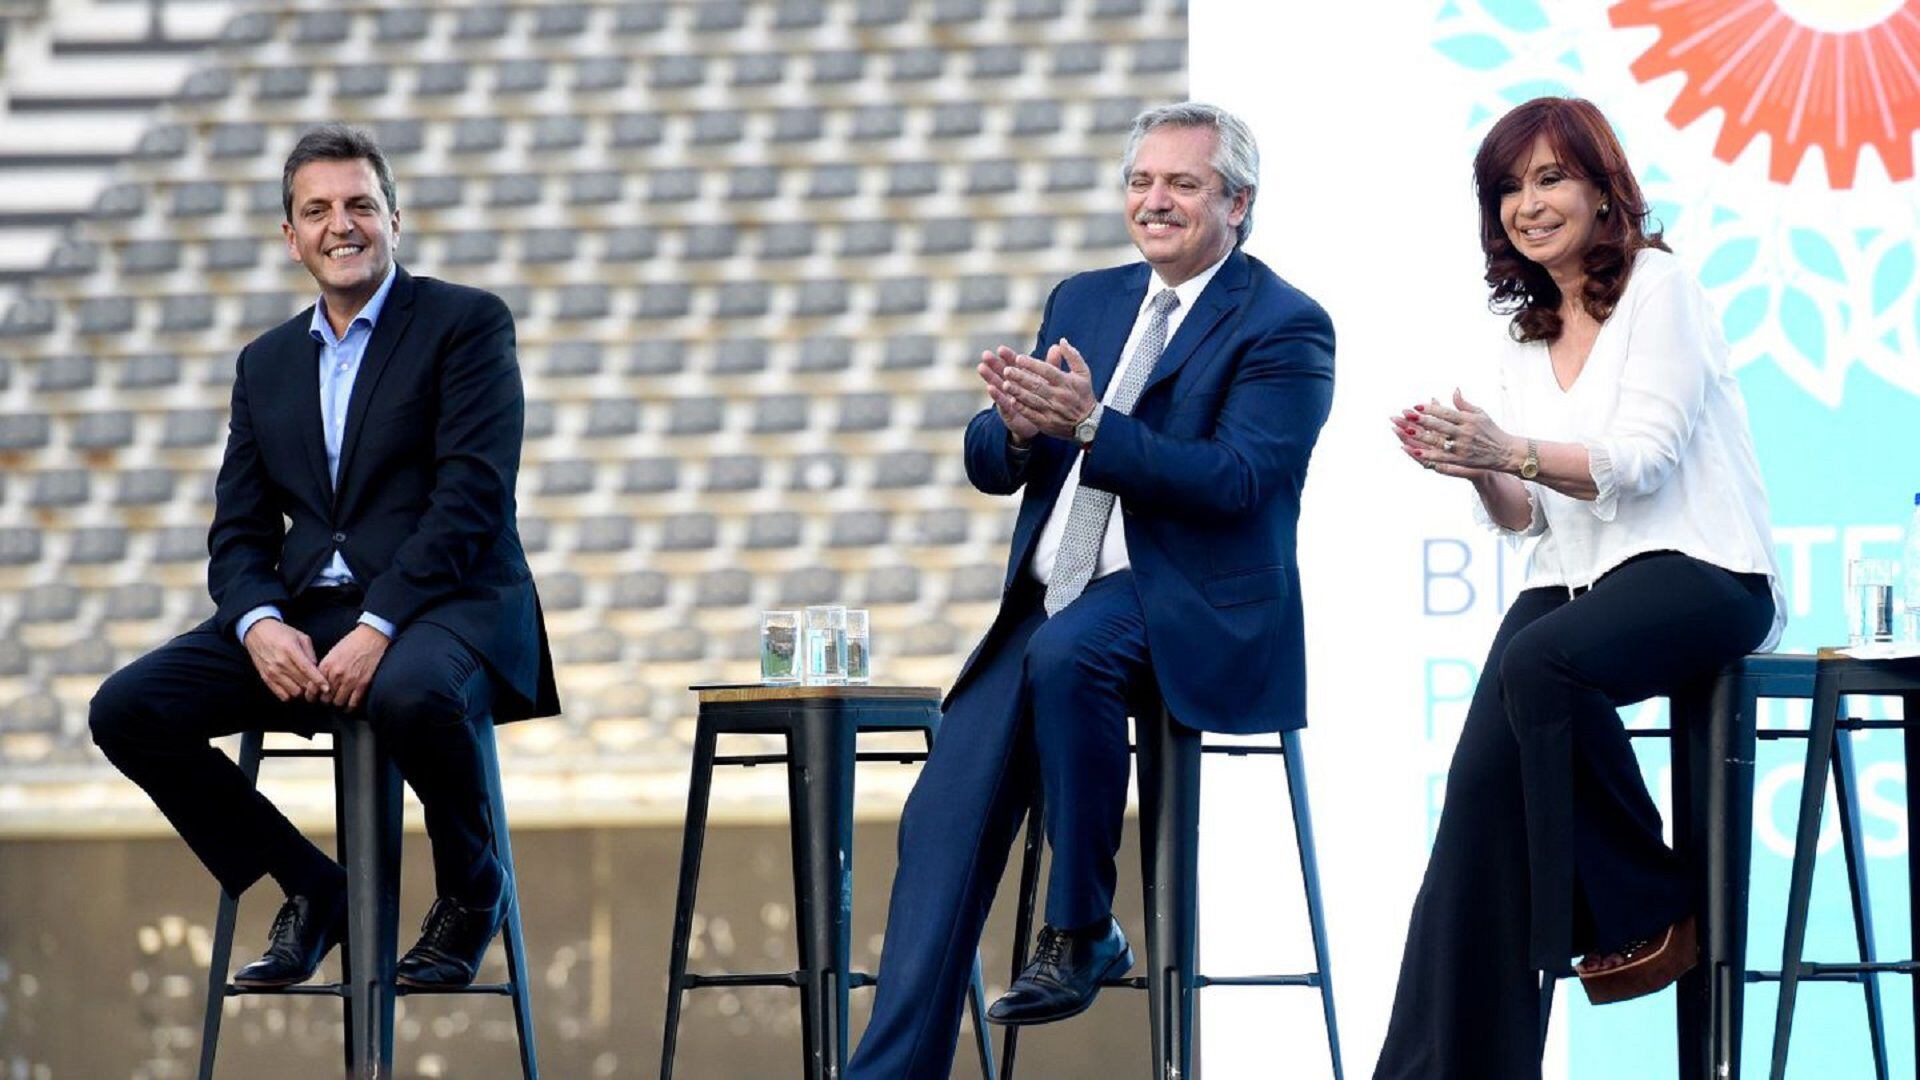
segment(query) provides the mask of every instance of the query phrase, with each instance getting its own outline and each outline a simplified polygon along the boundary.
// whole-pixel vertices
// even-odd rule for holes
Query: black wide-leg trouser
[[[1539,974],[1566,974],[1574,955],[1612,951],[1659,934],[1691,912],[1691,885],[1685,869],[1663,839],[1661,816],[1648,793],[1616,708],[1699,683],[1762,642],[1773,620],[1772,596],[1765,575],[1737,574],[1674,552],[1655,552],[1626,561],[1575,598],[1562,588],[1529,589],[1514,599],[1489,651],[1450,767],[1445,801],[1425,877],[1414,906],[1395,1002],[1374,1080],[1530,1080],[1541,1075]]]
[[[146,792],[229,895],[238,896],[260,877],[282,865],[311,844],[209,739],[244,731],[287,731],[308,736],[332,723],[329,706],[277,700],[257,674],[243,645],[207,624],[181,635],[111,676],[96,693],[89,712],[93,737],[109,760]],[[490,805],[476,724],[490,723],[493,683],[483,663],[456,635],[431,623],[417,622],[403,628],[385,652],[355,718],[370,724],[423,805],[440,895],[486,903],[503,880],[493,849]],[[289,624],[309,634],[320,657],[353,628],[360,612],[360,590],[315,588],[295,599],[284,611]]]

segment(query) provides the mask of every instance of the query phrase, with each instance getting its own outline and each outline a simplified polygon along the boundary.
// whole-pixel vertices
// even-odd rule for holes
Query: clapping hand
[[[1426,468],[1444,475],[1471,479],[1495,471],[1512,471],[1516,440],[1499,428],[1485,411],[1467,401],[1456,388],[1451,408],[1436,401],[1414,406],[1390,418],[1404,453]]]
[[[1063,439],[1071,437],[1075,426],[1092,412],[1096,403],[1090,370],[1078,350],[1064,338],[1048,348],[1044,362],[1029,356],[1016,356],[1006,372],[1006,381],[1021,412],[1040,432]]]
[[[1039,432],[1038,426],[1022,411],[1006,381],[1008,369],[1022,356],[1009,347],[1003,345],[996,350],[983,351],[977,370],[1002,421],[1008,429],[1016,445],[1027,445]]]

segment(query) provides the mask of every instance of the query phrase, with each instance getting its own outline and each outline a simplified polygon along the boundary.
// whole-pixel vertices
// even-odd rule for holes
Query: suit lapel
[[[1125,286],[1109,295],[1081,340],[1069,339],[1081,352],[1089,367],[1092,378],[1092,389],[1096,398],[1102,398],[1121,360],[1121,355],[1146,292],[1149,276],[1146,264],[1137,265],[1128,276]]]
[[[320,399],[320,365],[318,359],[320,344],[309,336],[302,336],[303,347],[288,349],[289,382],[298,392],[289,395],[286,400],[297,403],[293,411],[298,437],[313,472],[316,485],[324,500],[330,503],[332,499],[332,485],[327,464]]]
[[[1197,299],[1159,359],[1141,392],[1142,398],[1157,385],[1171,378],[1190,357],[1197,346],[1235,305],[1237,293],[1245,287],[1249,272],[1245,253],[1236,248]]]
[[[339,474],[344,486],[371,399],[413,316],[414,287],[411,277],[403,270],[398,270],[355,379],[349,402],[342,440]]]

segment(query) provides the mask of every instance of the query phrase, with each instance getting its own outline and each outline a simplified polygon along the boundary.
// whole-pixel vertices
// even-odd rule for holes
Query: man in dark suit
[[[1259,160],[1245,124],[1213,106],[1181,104],[1149,110],[1136,119],[1123,163],[1129,231],[1145,262],[1072,276],[1053,290],[1032,356],[1004,347],[983,355],[978,369],[992,400],[966,431],[965,462],[973,485],[993,495],[1024,491],[1012,542],[1001,610],[949,693],[940,737],[902,816],[900,852],[872,1020],[848,1072],[858,1078],[946,1077],[977,942],[1018,824],[1038,787],[1053,855],[1043,928],[1031,963],[988,1014],[996,1023],[1037,1024],[1076,1015],[1090,1004],[1103,979],[1129,969],[1133,955],[1110,911],[1129,771],[1126,717],[1165,703],[1177,722],[1198,730],[1245,733],[1292,729],[1305,723],[1304,652],[1294,535],[1309,456],[1331,403],[1333,330],[1324,310],[1239,249],[1250,229]]]
[[[537,597],[515,524],[515,486],[525,412],[511,317],[501,300],[485,292],[406,274],[392,259],[399,223],[391,171],[373,139],[358,129],[329,124],[303,135],[283,168],[284,242],[320,286],[316,305],[251,342],[238,357],[227,448],[217,480],[208,577],[216,615],[110,677],[92,700],[93,738],[111,761],[144,789],[231,896],[270,874],[286,894],[265,954],[234,976],[242,986],[284,986],[307,980],[344,928],[345,871],[301,834],[208,739],[244,730],[316,731],[336,712],[371,725],[424,805],[438,892],[418,944],[398,963],[400,981],[417,986],[467,985],[506,911],[506,881],[496,858],[478,725],[559,711]]]

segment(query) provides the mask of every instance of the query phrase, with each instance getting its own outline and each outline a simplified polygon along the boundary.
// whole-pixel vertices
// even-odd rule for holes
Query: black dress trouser
[[[229,895],[236,896],[310,842],[246,778],[234,761],[208,742],[212,738],[255,729],[312,735],[330,724],[330,706],[278,701],[259,678],[247,652],[235,638],[207,624],[181,635],[111,676],[96,693],[89,712],[93,738],[111,762],[144,789]],[[401,631],[384,654],[356,718],[370,724],[423,804],[439,894],[480,902],[490,900],[502,877],[492,849],[492,827],[484,766],[474,724],[491,722],[492,683],[484,664],[456,635],[431,623],[415,622]],[[309,634],[320,657],[353,628],[361,610],[359,589],[309,589],[284,609],[289,624]]]
[[[1562,588],[1526,589],[1509,608],[1488,654],[1449,771],[1445,801],[1424,881],[1415,902],[1396,997],[1374,1080],[1531,1080],[1541,1075],[1539,973],[1566,974],[1575,954],[1612,951],[1658,934],[1690,913],[1691,885],[1685,869],[1663,839],[1660,815],[1647,791],[1616,708],[1696,684],[1762,642],[1774,618],[1770,586],[1765,575],[1732,573],[1688,556],[1659,551],[1628,560],[1574,599]]]

